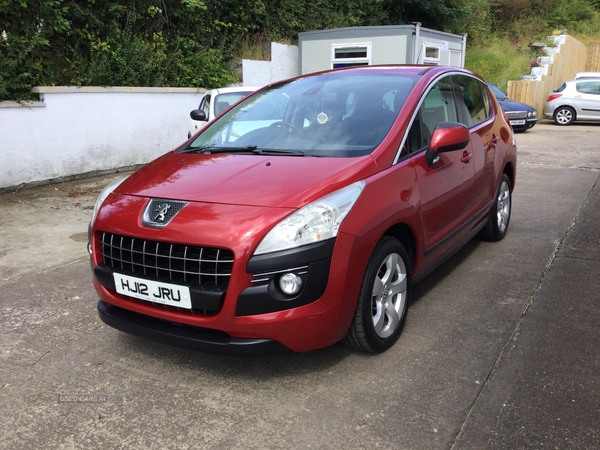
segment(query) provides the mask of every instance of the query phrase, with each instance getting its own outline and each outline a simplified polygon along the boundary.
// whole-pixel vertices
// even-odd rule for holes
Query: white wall
[[[45,102],[24,106],[11,102],[0,102],[0,188],[141,164],[149,161],[181,144],[187,137],[190,111],[197,108],[204,93],[205,89],[175,88],[154,88],[44,87],[34,89]]]
[[[242,60],[243,82],[243,86],[263,86],[278,81],[298,76],[299,75],[298,48],[297,46],[282,44],[271,42],[271,61]]]
[[[88,87],[37,87],[32,90],[44,101],[23,106],[13,102],[0,102],[0,188],[88,174],[143,164],[171,150],[186,140],[189,127],[190,111],[197,108],[206,90],[190,88]],[[271,61],[259,61],[243,60],[244,86],[261,86],[298,75],[298,46],[271,43]]]

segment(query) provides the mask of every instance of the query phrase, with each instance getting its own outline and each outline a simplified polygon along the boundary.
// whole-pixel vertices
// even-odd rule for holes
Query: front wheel
[[[480,237],[485,240],[492,241],[499,241],[503,239],[507,232],[510,220],[511,212],[511,181],[504,172],[501,177],[493,207],[488,221],[484,227],[480,232]]]
[[[557,109],[554,114],[554,120],[556,124],[564,126],[570,125],[574,122],[576,115],[573,109],[569,107],[564,106]]]
[[[400,241],[391,237],[384,237],[376,246],[369,260],[363,279],[354,318],[349,330],[342,342],[349,346],[363,351],[375,353],[382,352],[390,348],[398,339],[402,331],[405,321],[411,284],[410,275],[410,263],[406,250]]]

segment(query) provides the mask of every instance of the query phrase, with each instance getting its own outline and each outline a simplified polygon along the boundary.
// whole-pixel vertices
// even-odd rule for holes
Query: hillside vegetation
[[[237,57],[255,57],[262,54],[263,45],[271,41],[295,43],[298,32],[321,29],[354,26],[404,24],[419,21],[425,27],[461,34],[468,33],[467,66],[500,85],[527,72],[531,55],[526,43],[543,38],[554,31],[565,29],[583,42],[600,41],[600,0],[262,0],[129,0],[0,0],[0,100],[25,100],[31,97],[30,88],[37,85],[161,86],[210,88],[235,82],[234,74],[228,69],[228,62]]]

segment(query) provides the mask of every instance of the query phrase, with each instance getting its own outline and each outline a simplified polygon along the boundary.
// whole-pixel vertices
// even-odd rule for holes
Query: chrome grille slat
[[[183,266],[184,274],[184,282],[188,283],[187,282],[187,276],[186,265],[188,248],[186,245],[184,252],[184,262]]]
[[[218,273],[218,265],[220,250],[217,250],[217,255],[215,267],[215,273]],[[215,275],[215,285],[219,284],[218,283],[217,277]]]
[[[143,241],[143,264],[142,262],[143,271],[144,275],[147,275],[146,265],[145,261],[146,249],[146,241]]]
[[[157,241],[155,248],[155,252],[154,265],[156,273],[156,277],[159,278],[159,244]]]
[[[198,259],[198,263],[200,264],[200,262],[202,259],[202,255],[203,249],[200,249],[200,251]],[[199,276],[200,278],[200,273]]]
[[[527,111],[510,111],[506,113],[508,118],[511,119],[526,119],[527,117]]]
[[[173,279],[172,272],[172,260],[173,244],[171,244],[169,248],[169,279],[171,280]]]
[[[134,240],[132,238],[131,242],[130,251],[130,262],[133,274],[134,272],[135,274],[135,267],[133,259],[134,244]]]
[[[121,235],[120,242],[120,252],[121,266],[122,271],[123,269],[123,241],[124,237],[122,236]]]
[[[151,241],[106,233],[101,233],[101,253],[104,259],[104,264],[112,270],[125,274],[142,274],[149,279],[192,286],[197,285],[201,286],[207,283],[217,286],[226,286],[230,278],[233,264],[233,254],[230,250]]]

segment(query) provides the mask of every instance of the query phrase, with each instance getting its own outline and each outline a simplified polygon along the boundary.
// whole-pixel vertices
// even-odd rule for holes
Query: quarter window
[[[581,93],[597,95],[600,95],[600,81],[594,81],[592,82],[585,82],[577,83],[576,86],[576,90]]]

